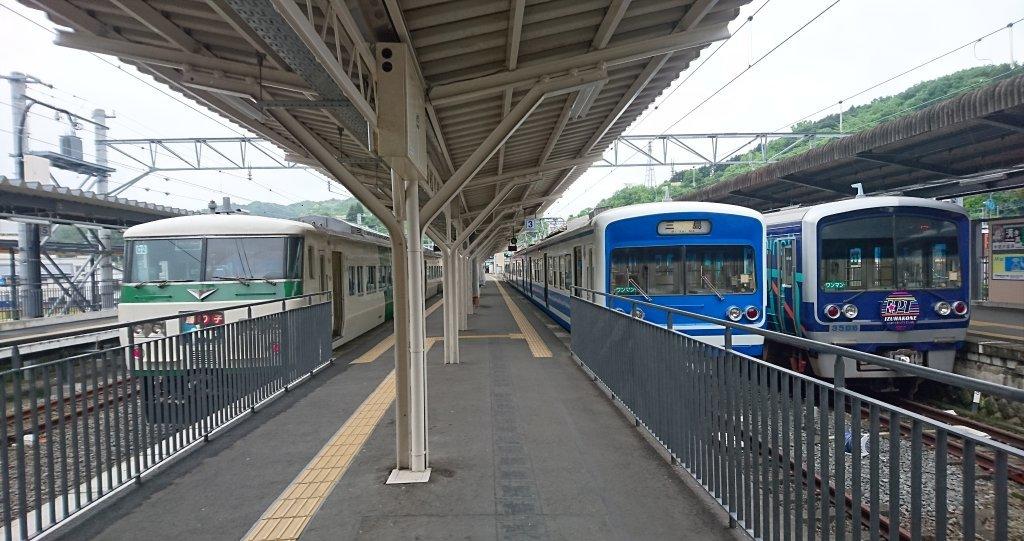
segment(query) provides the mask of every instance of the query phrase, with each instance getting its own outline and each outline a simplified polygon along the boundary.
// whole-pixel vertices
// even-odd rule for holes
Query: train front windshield
[[[823,291],[858,291],[904,289],[951,289],[961,287],[963,279],[960,262],[958,224],[953,220],[911,214],[891,213],[887,215],[843,220],[822,226],[819,235],[821,255],[820,282]]]
[[[236,279],[289,279],[301,277],[302,239],[297,237],[214,237],[210,238],[144,239],[129,239],[127,249],[130,261],[127,281],[136,283],[165,281],[178,282],[191,282]]]
[[[689,245],[685,246],[665,246],[618,248],[611,250],[611,281],[612,293],[619,295],[689,295],[739,293],[755,293],[757,282],[754,251],[751,246],[731,245]]]

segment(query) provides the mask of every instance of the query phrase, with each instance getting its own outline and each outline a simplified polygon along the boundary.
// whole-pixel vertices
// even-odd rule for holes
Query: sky
[[[694,71],[719,45],[709,46],[653,108],[625,132],[630,134],[787,131],[793,122],[826,107],[816,118],[839,112],[836,102],[1002,27],[1003,31],[842,103],[844,108],[865,103],[877,97],[894,94],[914,84],[971,66],[1024,60],[1024,21],[1007,30],[1005,25],[1024,17],[1024,3],[1019,0],[900,0],[752,0],[729,27],[735,33],[706,63]],[[52,86],[30,85],[28,95],[88,117],[94,108],[102,108],[117,116],[107,121],[112,139],[235,136],[245,133],[226,120],[176,94],[114,58],[57,47],[50,32],[0,8],[0,76],[15,71],[25,72]],[[205,208],[207,200],[230,196],[237,204],[255,200],[289,203],[301,200],[321,200],[348,195],[341,187],[312,171],[253,170],[251,183],[247,171],[155,173],[124,192],[126,197],[191,209]],[[593,168],[582,176],[547,212],[548,216],[565,216],[592,205],[625,185],[644,183],[644,167],[630,168]],[[56,150],[58,137],[70,132],[69,122],[41,108],[30,116],[31,150]],[[0,174],[13,175],[9,89],[0,81]],[[141,165],[111,152],[112,187],[139,174]],[[39,12],[10,0],[0,0],[0,4],[50,29],[54,25]],[[75,132],[83,138],[87,160],[93,158],[93,135],[87,123]],[[780,43],[835,2],[833,6],[779,47]],[[658,167],[654,176],[660,182],[672,172]],[[58,181],[74,183],[75,176],[58,176]],[[757,16],[736,31],[756,11]]]

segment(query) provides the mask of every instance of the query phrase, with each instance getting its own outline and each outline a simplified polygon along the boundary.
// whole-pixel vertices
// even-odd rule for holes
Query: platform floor
[[[443,366],[441,338],[434,338],[428,354],[429,412],[432,477],[427,484],[384,485],[394,463],[394,422],[387,383],[394,361],[386,344],[392,328],[386,324],[344,348],[337,363],[67,533],[66,539],[225,539],[258,538],[326,540],[359,539],[735,539],[735,531],[726,529],[725,514],[710,510],[705,499],[681,479],[569,358],[568,334],[508,286],[504,297],[494,281],[482,289],[481,306],[460,338],[462,365]],[[427,318],[428,337],[442,336],[440,309]],[[306,484],[310,475],[329,483]],[[316,468],[328,461],[330,469]]]

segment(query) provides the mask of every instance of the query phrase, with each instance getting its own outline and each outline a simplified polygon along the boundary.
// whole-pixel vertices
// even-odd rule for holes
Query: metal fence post
[[[724,348],[729,351],[732,351],[733,347],[733,333],[731,327],[726,327],[724,333]]]

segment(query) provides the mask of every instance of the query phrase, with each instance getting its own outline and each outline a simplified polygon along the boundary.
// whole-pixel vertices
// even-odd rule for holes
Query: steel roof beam
[[[296,34],[358,112],[370,126],[371,131],[376,129],[377,117],[375,110],[361,90],[349,76],[346,70],[321,38],[313,24],[293,0],[271,0],[275,9]],[[373,87],[373,76],[370,72],[365,75],[370,81],[370,86]],[[362,54],[356,46],[357,54]]]
[[[539,166],[544,164],[550,156],[569,119],[576,98],[572,94],[566,97],[565,103],[559,116],[551,132],[544,149],[539,158],[537,164]]]
[[[265,68],[261,70],[255,65],[209,57],[189,52],[169,50],[161,47],[139,44],[122,40],[58,31],[54,43],[60,46],[111,55],[140,62],[183,70],[189,67],[206,69],[215,72],[221,72],[243,78],[260,79],[268,86],[279,86],[285,89],[299,91],[309,91],[309,87],[299,75],[290,72]]]
[[[778,177],[778,180],[787,183],[812,188],[818,190],[837,194],[845,196],[849,196],[853,194],[825,186],[809,178],[798,177],[793,175],[788,175],[784,177]]]
[[[175,46],[187,52],[212,56],[200,43],[187,34],[179,27],[154,8],[140,0],[110,0],[112,4],[120,8],[151,30]]]
[[[421,212],[421,224],[428,224],[435,216],[474,176],[519,127],[544,99],[569,92],[582,86],[607,77],[607,73],[602,70],[593,70],[586,73],[553,79],[535,86],[522,99],[482,142],[477,148],[444,184],[437,194],[426,203]]]
[[[925,164],[917,160],[903,157],[898,155],[869,153],[862,153],[855,155],[856,159],[911,169],[947,176],[959,176],[965,174],[939,165]]]
[[[729,37],[727,26],[723,24],[707,28],[701,28],[633,42],[560,59],[533,63],[519,67],[513,71],[505,71],[490,75],[436,86],[428,94],[434,105],[457,103],[500,92],[506,88],[524,85],[545,77],[597,66],[613,66],[702,46]]]
[[[109,27],[83,10],[74,6],[71,2],[64,0],[23,0],[27,3],[34,5],[39,9],[52,15],[56,22],[62,26],[66,26],[75,30],[98,35],[104,35],[112,32]]]
[[[591,49],[596,50],[605,48],[616,30],[632,0],[613,0],[608,8],[591,44]]]
[[[474,189],[500,183],[511,178],[527,176],[531,176],[563,170],[574,166],[587,165],[599,159],[600,155],[592,157],[569,160],[563,160],[547,163],[541,166],[509,170],[497,175],[476,178],[471,183],[466,186],[466,189]]]

